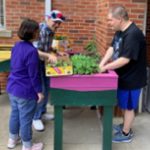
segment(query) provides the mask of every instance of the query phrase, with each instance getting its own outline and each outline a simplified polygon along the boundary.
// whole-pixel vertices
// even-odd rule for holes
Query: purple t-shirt
[[[37,49],[32,45],[32,43],[24,41],[18,41],[12,49],[11,58],[11,69],[10,74],[8,78],[7,88],[7,92],[15,96],[22,98],[33,100],[38,99],[37,94],[38,92],[42,92],[41,79],[39,69],[39,58]]]

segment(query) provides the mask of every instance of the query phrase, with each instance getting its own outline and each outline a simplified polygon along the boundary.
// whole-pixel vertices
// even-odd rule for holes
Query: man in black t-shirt
[[[101,71],[101,72],[105,72],[107,70],[111,69],[115,70],[119,77],[118,82],[117,99],[118,97],[118,105],[123,111],[124,116],[123,117],[123,123],[118,125],[114,125],[113,128],[116,131],[113,136],[113,140],[112,141],[117,143],[122,142],[129,142],[131,141],[133,137],[133,133],[131,129],[135,117],[135,113],[134,111],[138,106],[138,104],[141,88],[145,86],[146,84],[146,43],[145,38],[141,30],[134,23],[129,20],[128,14],[126,10],[123,6],[119,5],[112,8],[111,8],[108,14],[108,25],[112,27],[112,29],[116,31],[111,45],[107,51],[99,66]],[[111,62],[109,61],[112,60]]]

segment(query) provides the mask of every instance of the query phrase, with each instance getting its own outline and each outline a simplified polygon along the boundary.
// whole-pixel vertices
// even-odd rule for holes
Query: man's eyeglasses
[[[54,21],[54,23],[60,25],[62,23],[59,21]]]

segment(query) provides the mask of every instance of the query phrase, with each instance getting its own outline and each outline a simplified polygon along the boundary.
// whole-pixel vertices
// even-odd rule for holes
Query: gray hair
[[[129,20],[128,12],[127,11],[125,7],[121,5],[119,5],[112,7],[109,11],[110,15],[111,13],[114,18],[119,18],[120,17],[127,21],[128,20]]]

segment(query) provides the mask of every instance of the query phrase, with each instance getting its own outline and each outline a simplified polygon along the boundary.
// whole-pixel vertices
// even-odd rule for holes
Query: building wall
[[[109,28],[107,24],[107,13],[110,6],[118,4],[122,4],[128,8],[130,18],[137,23],[138,26],[144,31],[144,20],[146,19],[144,15],[146,10],[147,0],[91,0],[93,1],[85,0],[52,0],[52,9],[57,9],[62,11],[66,17],[66,22],[62,24],[61,28],[58,31],[59,34],[66,35],[70,38],[72,42],[72,46],[73,50],[78,51],[82,51],[87,43],[89,41],[95,36],[96,38],[98,49],[102,56],[105,54],[107,48],[110,44],[112,39],[113,32]],[[0,44],[14,44],[18,39],[16,34],[19,26],[23,18],[29,17],[34,19],[40,22],[44,20],[44,12],[45,0],[34,0],[30,1],[24,0],[6,0],[6,22],[7,30],[12,30],[12,38],[0,38]],[[148,49],[147,53],[149,64],[150,62],[150,51],[149,53],[150,45],[150,0],[148,3],[148,10],[147,33]],[[1,85],[4,85],[2,81],[0,81]],[[3,86],[3,90],[5,87]]]
[[[72,46],[75,51],[82,51],[85,46],[89,40],[91,40],[95,35],[96,22],[97,14],[96,9],[98,1],[99,0],[94,0],[90,1],[86,0],[60,0],[62,1],[56,0],[52,0],[52,5],[53,9],[58,9],[62,11],[66,17],[66,21],[61,27],[58,31],[63,34],[65,35],[65,34],[70,38],[72,42]]]
[[[100,50],[101,55],[105,55],[104,54],[108,46],[110,41],[112,40],[108,38],[110,38],[112,37],[108,35],[112,35],[112,31],[110,31],[109,27],[108,29],[107,20],[107,16],[108,10],[110,3],[110,1],[108,0],[100,0],[97,7],[97,17],[96,32],[97,45],[99,52]]]
[[[72,46],[74,50],[79,51],[83,49],[83,48],[87,43],[87,41],[91,40],[95,34],[96,18],[95,16],[97,15],[95,11],[96,9],[97,4],[97,0],[90,1],[84,0],[62,0],[60,1],[56,0],[52,0],[52,9],[57,9],[62,11],[66,17],[66,21],[62,24],[60,29],[58,30],[58,34],[66,35],[70,38],[72,42]],[[34,19],[38,21],[39,22],[43,21],[44,17],[44,6],[45,0],[34,0],[30,1],[22,0],[6,0],[6,22],[7,30],[11,30],[13,32],[12,37],[13,38],[0,38],[1,43],[13,44],[17,39],[18,41],[17,35],[16,37],[17,30],[23,18],[29,17]]]
[[[38,21],[41,21],[43,19],[44,9],[44,0],[34,0],[30,1],[24,0],[5,0],[6,4],[6,26],[7,30],[11,30],[12,32],[12,38],[6,38],[0,37],[0,43],[3,44],[14,44],[14,42],[18,40],[17,33],[18,28],[23,18],[29,17]]]
[[[72,42],[72,46],[74,50],[79,51],[83,50],[88,41],[92,39],[95,35],[97,41],[98,49],[102,55],[104,54],[111,41],[113,32],[109,28],[107,24],[107,13],[110,6],[118,4],[122,4],[128,8],[131,20],[135,21],[140,28],[143,29],[144,19],[144,14],[146,6],[146,0],[125,0],[127,1],[121,0],[94,0],[90,1],[86,0],[60,0],[62,1],[56,0],[52,0],[52,9],[57,9],[62,11],[66,17],[66,22],[62,24],[61,28],[58,31],[59,34],[66,35],[70,38]],[[44,6],[45,0],[34,0],[30,1],[22,0],[6,0],[6,23],[7,29],[13,31],[12,38],[0,38],[1,43],[13,44],[18,39],[16,35],[19,25],[23,18],[27,17],[31,17],[39,22],[43,21],[44,17]]]
[[[131,21],[133,21],[140,27],[143,32],[146,32],[144,31],[145,29],[144,22],[146,19],[145,13],[147,5],[147,0],[113,0],[100,0],[99,3],[98,10],[98,14],[99,18],[98,19],[98,23],[96,26],[96,32],[97,38],[98,48],[100,51],[102,56],[103,55],[104,55],[106,50],[110,44],[112,39],[113,31],[110,30],[107,24],[107,14],[109,7],[113,6],[114,5],[122,4],[123,5],[127,8]]]

